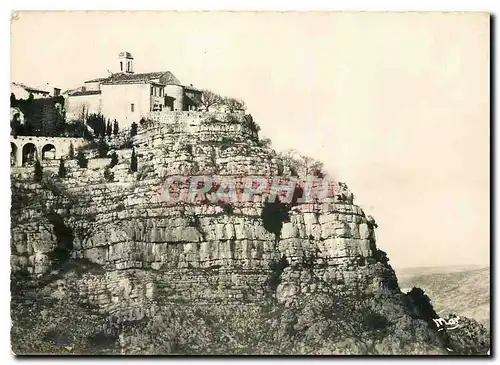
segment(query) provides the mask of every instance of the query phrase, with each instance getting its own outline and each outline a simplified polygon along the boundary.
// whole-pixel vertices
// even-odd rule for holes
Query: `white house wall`
[[[121,84],[101,85],[102,109],[102,113],[105,118],[114,119],[118,121],[120,128],[124,128],[129,126],[134,122],[138,123],[142,117],[146,117],[150,111],[150,83],[143,83],[141,84]],[[134,104],[134,112],[131,111],[131,104]]]
[[[88,95],[70,96],[66,99],[66,118],[69,120],[73,120],[80,119],[83,111],[87,114],[102,113],[101,96],[102,95],[96,94],[92,95]]]

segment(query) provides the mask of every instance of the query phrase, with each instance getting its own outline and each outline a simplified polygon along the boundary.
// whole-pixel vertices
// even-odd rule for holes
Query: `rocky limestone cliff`
[[[112,168],[113,180],[103,178],[103,168],[110,159],[91,159],[87,169],[78,167],[76,161],[66,160],[67,175],[63,180],[49,173],[57,170],[57,165],[45,165],[46,176],[40,184],[32,182],[33,171],[27,168],[13,169],[11,263],[13,276],[12,333],[14,351],[25,353],[55,352],[80,353],[311,353],[446,354],[449,350],[430,319],[422,318],[411,298],[400,292],[396,277],[384,252],[377,248],[373,220],[367,218],[343,187],[334,182],[330,194],[321,201],[298,204],[269,204],[265,193],[254,196],[252,201],[213,202],[209,191],[194,201],[171,202],[165,199],[165,181],[172,176],[208,176],[219,179],[259,176],[265,178],[290,176],[290,169],[272,149],[260,145],[255,123],[245,114],[221,114],[186,112],[157,112],[141,125],[131,142],[138,157],[138,172],[129,172],[131,148],[118,149],[119,164]],[[108,142],[111,146],[121,147],[128,131],[123,131],[122,135]],[[40,314],[27,309],[26,303],[41,310]],[[95,156],[95,151],[87,150],[89,157]]]

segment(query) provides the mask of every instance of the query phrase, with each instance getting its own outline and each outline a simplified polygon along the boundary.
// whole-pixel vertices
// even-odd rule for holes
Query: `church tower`
[[[119,53],[118,58],[119,63],[118,72],[121,73],[132,74],[133,72],[133,58],[132,56],[129,52],[125,51]]]

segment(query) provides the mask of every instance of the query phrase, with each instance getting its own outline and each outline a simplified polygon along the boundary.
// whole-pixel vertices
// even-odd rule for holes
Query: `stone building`
[[[10,107],[11,116],[10,121],[12,129],[11,133],[17,135],[48,136],[55,137],[60,135],[61,131],[61,126],[64,121],[64,98],[61,96],[48,96],[33,98],[29,97],[25,99],[11,97],[11,109]]]
[[[43,90],[20,83],[15,82],[11,82],[11,94],[15,94],[14,95],[16,99],[28,99],[30,94],[32,95],[34,99],[46,98],[50,96],[50,91]]]
[[[186,110],[193,110],[198,107],[201,96],[201,91],[191,86],[182,85],[180,81],[169,71],[134,73],[133,56],[127,51],[118,54],[117,71],[106,77],[93,79],[85,82],[83,87],[67,92],[66,115],[68,119],[79,119],[89,114],[98,113],[103,114],[105,118],[118,121],[121,127],[126,127],[146,116],[152,111],[171,110],[175,111]]]

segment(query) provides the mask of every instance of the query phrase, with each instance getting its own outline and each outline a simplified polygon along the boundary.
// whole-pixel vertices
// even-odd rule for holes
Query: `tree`
[[[111,155],[111,160],[109,166],[109,168],[112,168],[118,164],[118,157],[116,153],[117,152],[113,152]]]
[[[131,126],[130,135],[132,137],[136,136],[137,134],[137,123],[133,122]]]
[[[136,172],[137,170],[137,158],[134,147],[132,150],[132,153],[130,167],[130,171],[132,172]]]
[[[93,130],[96,137],[99,137],[104,138],[106,134],[106,125],[104,116],[100,114],[89,114],[87,118],[87,125],[91,127]]]
[[[238,99],[229,97],[224,97],[222,100],[221,104],[227,107],[228,111],[232,113],[236,111],[244,111],[246,110],[246,106],[243,100]]]
[[[291,149],[283,152],[279,153],[279,157],[284,161],[284,165],[288,166],[294,175],[301,177],[312,176],[322,178],[324,177],[324,168],[323,163],[312,158],[307,156],[301,155],[297,150]]]
[[[115,118],[113,125],[113,132],[114,136],[117,136],[119,131],[119,126],[117,121]]]
[[[10,105],[11,107],[15,107],[17,105],[17,101],[14,93],[11,93],[10,100]]]
[[[98,154],[99,158],[104,158],[106,157],[109,150],[109,147],[104,140],[105,139],[100,139],[98,145]]]
[[[75,154],[74,147],[71,141],[69,148],[69,152],[68,153],[69,159],[73,159],[75,158]]]
[[[111,137],[112,131],[112,126],[110,120],[108,119],[106,127],[106,133],[108,137]]]
[[[79,150],[77,156],[76,155],[77,162],[80,168],[87,168],[88,164],[88,160],[85,155],[83,151],[81,150]]]
[[[202,89],[201,100],[201,104],[205,107],[205,111],[209,111],[209,108],[214,105],[220,104],[221,103],[223,98],[219,95],[209,90],[205,89],[203,91]]]
[[[39,160],[37,159],[35,163],[34,170],[34,180],[35,182],[39,182],[42,180],[43,176],[43,169]]]
[[[260,130],[260,126],[255,122],[251,114],[245,114],[242,121],[242,125],[248,128],[252,131],[257,134]]]
[[[66,168],[64,164],[64,161],[61,157],[60,161],[58,173],[58,176],[61,178],[65,178],[66,176]]]
[[[10,126],[11,124],[11,132],[14,138],[18,138],[17,137],[22,131],[22,127],[20,119],[20,113],[16,112],[15,113],[12,118],[11,121]]]
[[[260,139],[259,143],[260,147],[269,148],[271,147],[272,143],[271,139],[266,137],[265,137],[261,139]]]

